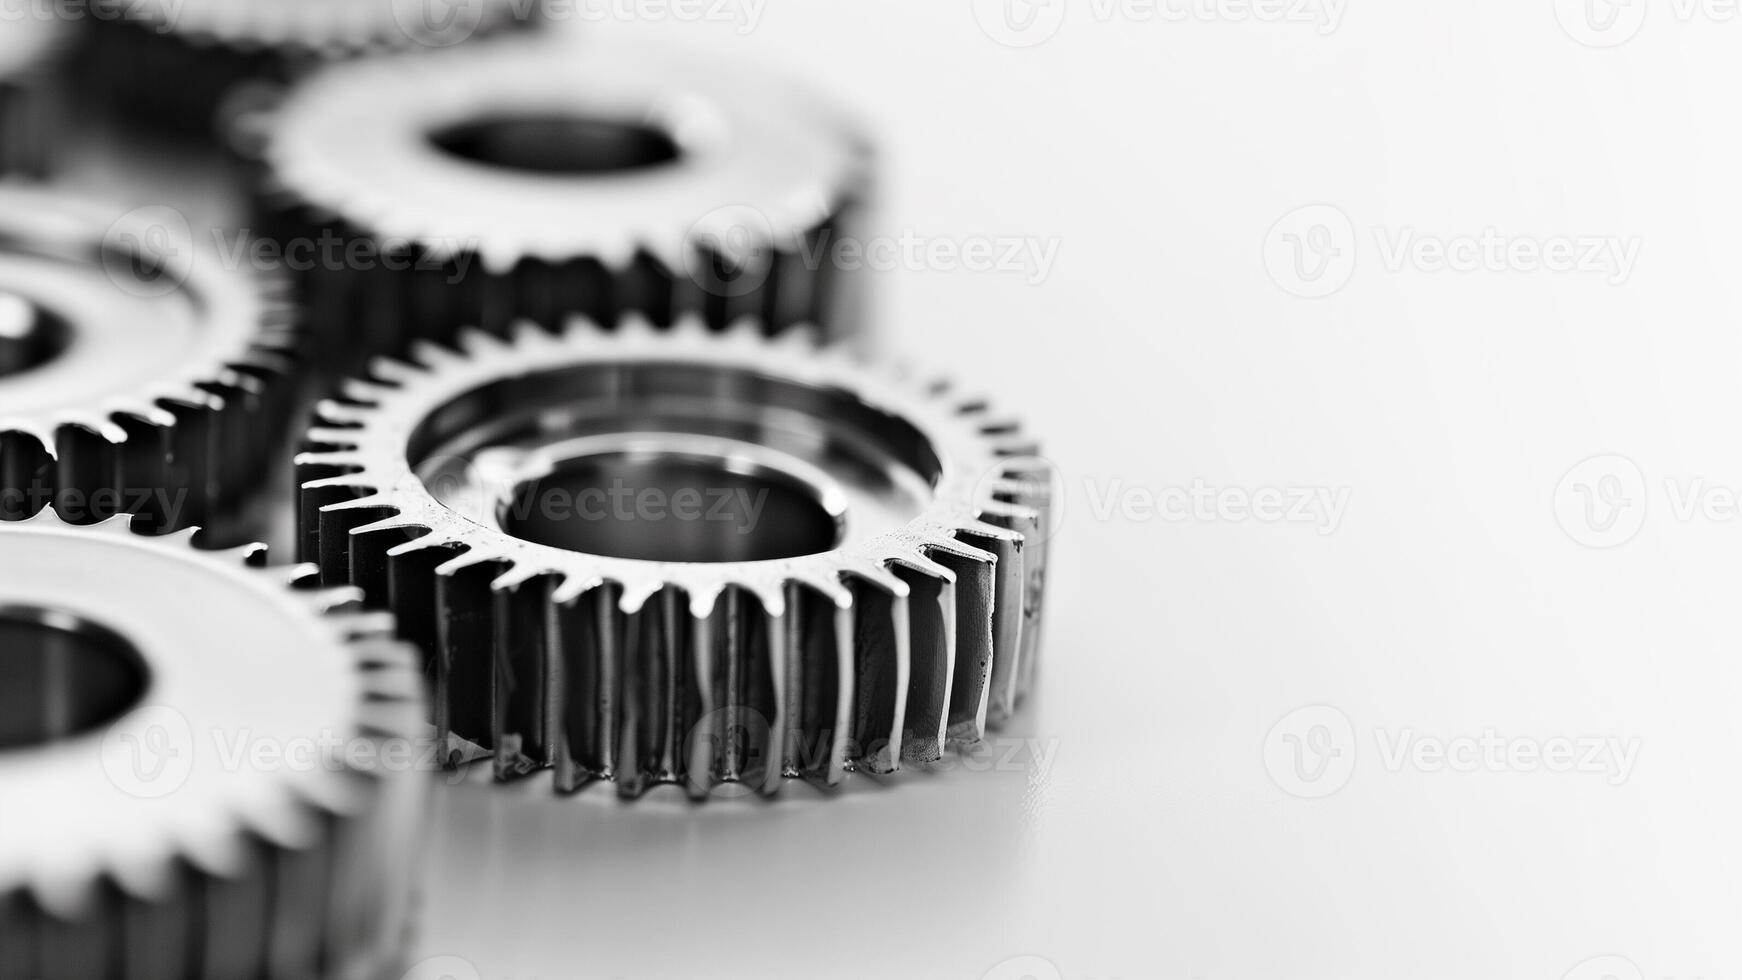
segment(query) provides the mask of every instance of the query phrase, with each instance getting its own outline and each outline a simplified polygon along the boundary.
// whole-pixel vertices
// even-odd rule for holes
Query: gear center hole
[[[0,291],[0,378],[32,370],[58,357],[71,343],[71,328],[63,319],[16,294]]]
[[[131,643],[104,627],[62,611],[34,606],[0,606],[0,750],[37,746],[75,737],[115,722],[139,704],[149,686],[149,673],[145,660]]]
[[[647,169],[675,162],[683,153],[673,136],[651,124],[600,117],[554,114],[493,117],[450,126],[432,133],[428,139],[443,152],[483,165],[548,175],[573,176],[610,174]]]
[[[697,563],[748,562],[798,557],[832,550],[842,537],[842,522],[805,482],[760,467],[749,473],[727,468],[723,461],[684,456],[611,453],[570,460],[549,475],[518,484],[499,515],[502,528],[511,535],[538,544],[600,556],[636,560]]]

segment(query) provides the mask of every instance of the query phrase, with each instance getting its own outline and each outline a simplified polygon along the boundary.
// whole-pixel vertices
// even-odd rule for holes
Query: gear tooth
[[[685,740],[696,719],[692,650],[696,620],[687,615],[687,601],[679,588],[665,587],[631,613],[625,600],[618,603],[625,612],[623,653],[620,663],[620,710],[615,770],[619,796],[635,799],[656,784],[684,782]]]
[[[604,582],[553,608],[547,627],[548,671],[545,688],[551,700],[546,717],[550,727],[545,743],[551,747],[554,782],[558,791],[573,792],[595,779],[609,779],[615,776],[621,711],[621,677],[627,618],[621,613],[617,584]]]
[[[369,376],[386,385],[402,386],[413,383],[427,375],[427,370],[419,365],[397,358],[379,357],[370,361],[367,370]],[[413,356],[426,363],[419,344],[413,346]]]
[[[413,363],[406,367],[423,368],[423,373],[463,362],[463,355],[456,351],[433,341],[419,340],[410,344],[409,353]],[[385,361],[379,364],[389,364],[395,362]]]
[[[954,684],[957,638],[956,575],[928,560],[925,564],[943,575],[919,568],[904,557],[894,570],[909,586],[908,617],[910,666],[906,691],[901,756],[903,764],[923,766],[941,760],[949,723],[949,711]]]
[[[937,544],[933,552],[938,561],[954,572],[955,664],[947,714],[947,737],[952,744],[970,746],[982,742],[986,729],[992,676],[996,654],[995,636],[998,627],[997,606],[999,555],[953,539]]]
[[[306,442],[345,448],[351,450],[355,450],[359,448],[357,431],[353,429],[322,427],[317,426],[309,430],[304,438]]]
[[[903,736],[906,730],[906,712],[912,665],[909,587],[887,571],[875,578],[854,571],[851,581],[855,599],[854,674],[855,699],[852,734],[853,765],[875,774],[891,774],[899,770],[904,755]]]
[[[549,636],[552,607],[550,597],[559,579],[551,574],[511,566],[491,582],[495,662],[495,695],[490,706],[492,739],[495,752],[495,776],[499,781],[529,775],[549,765],[552,757],[551,728],[547,714],[552,706]]]
[[[506,342],[497,336],[479,328],[468,327],[460,329],[456,337],[456,345],[468,357],[481,359],[500,354],[509,348]]]
[[[495,597],[488,584],[501,573],[501,566],[486,553],[476,548],[463,552],[434,569],[436,690],[435,725],[448,757],[467,754],[469,744],[486,753],[492,752],[498,677],[496,657],[492,655],[496,642]]]

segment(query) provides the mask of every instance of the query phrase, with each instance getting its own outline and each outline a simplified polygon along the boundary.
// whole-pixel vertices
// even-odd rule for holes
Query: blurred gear
[[[355,62],[327,69],[295,87],[260,123],[267,190],[261,225],[305,248],[338,245],[353,261],[324,264],[307,278],[306,300],[315,322],[332,324],[333,362],[357,364],[345,354],[402,353],[411,339],[450,341],[462,326],[502,334],[518,316],[552,323],[574,314],[609,323],[631,310],[665,325],[686,312],[700,312],[716,328],[747,315],[775,327],[817,321],[834,336],[849,331],[836,263],[825,259],[865,199],[871,160],[869,141],[837,112],[780,78],[635,51],[581,51],[549,39],[522,36],[422,57]]]
[[[41,177],[47,175],[61,126],[57,71],[69,37],[65,25],[51,17],[23,14],[7,18],[0,32],[0,175]]]
[[[77,528],[48,510],[29,521],[0,525],[0,637],[8,664],[0,724],[0,978],[357,978],[381,976],[400,957],[427,782],[407,760],[423,723],[415,656],[391,635],[386,617],[356,612],[354,591],[302,589],[312,569],[264,568],[260,547],[214,552],[192,548],[189,534],[152,538],[130,532],[125,518]]]
[[[91,0],[84,64],[90,68],[90,92],[128,122],[146,122],[156,129],[166,125],[200,138],[211,138],[227,101],[249,83],[282,84],[323,63],[392,51],[446,47],[472,38],[536,23],[542,15],[543,0]]]
[[[769,342],[751,322],[714,332],[693,316],[664,332],[637,318],[608,333],[578,321],[558,335],[524,324],[507,341],[477,330],[461,333],[460,351],[419,343],[413,363],[378,361],[375,381],[352,383],[326,404],[299,465],[304,558],[318,560],[327,584],[357,584],[432,656],[437,730],[452,758],[492,752],[499,779],[551,768],[560,791],[611,778],[626,797],[659,783],[680,783],[697,799],[744,787],[772,794],[786,775],[835,785],[853,768],[881,774],[938,760],[949,743],[970,747],[1012,711],[1030,684],[1037,650],[1050,488],[1024,466],[1034,448],[1013,423],[942,384],[917,385],[865,369],[799,331]]]
[[[296,394],[289,375],[296,341],[283,282],[227,267],[217,248],[201,247],[181,214],[167,207],[142,208],[122,215],[92,202],[33,189],[0,186],[0,519],[18,519],[54,502],[65,519],[81,522],[123,512],[138,513],[148,527],[167,528],[205,522],[238,504],[278,453]]]

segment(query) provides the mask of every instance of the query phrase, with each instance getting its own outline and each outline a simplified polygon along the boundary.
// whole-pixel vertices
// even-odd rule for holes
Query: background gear
[[[1016,707],[1034,672],[1045,561],[1047,490],[1022,463],[1035,449],[1015,424],[943,385],[900,382],[817,348],[801,333],[770,343],[749,323],[715,334],[694,317],[663,333],[637,321],[608,334],[581,322],[556,335],[525,325],[508,342],[475,330],[461,335],[463,353],[421,344],[416,363],[379,362],[376,381],[346,385],[344,399],[325,403],[300,467],[304,557],[319,560],[327,584],[357,584],[431,654],[437,729],[457,755],[475,746],[493,753],[499,778],[551,767],[559,790],[611,778],[627,796],[660,782],[679,782],[699,798],[728,783],[774,792],[784,774],[835,783],[854,767],[884,774],[939,759],[949,741],[971,745]],[[672,516],[685,490],[701,495],[732,488],[761,492],[767,513]],[[669,513],[609,513],[593,495],[619,482],[641,498],[657,489]]]
[[[867,192],[871,156],[867,139],[836,111],[774,77],[635,51],[584,51],[543,39],[522,37],[484,43],[425,57],[402,57],[336,65],[295,86],[262,123],[267,188],[260,223],[283,242],[339,243],[374,267],[319,268],[304,279],[311,321],[335,326],[324,342],[340,366],[355,367],[363,354],[403,351],[414,338],[448,341],[465,325],[503,335],[517,316],[553,324],[574,313],[605,323],[634,310],[661,324],[695,311],[717,328],[742,316],[758,316],[773,328],[818,321],[834,336],[850,331],[842,281],[827,251],[849,231]]]
[[[246,83],[282,84],[322,63],[391,51],[443,47],[479,36],[537,22],[543,6],[534,0],[151,0],[92,0],[82,64],[90,68],[89,89],[101,107],[129,123],[148,122],[156,132],[166,126],[208,140],[225,99]]]
[[[0,186],[0,518],[17,519],[58,501],[64,517],[77,521],[123,512],[140,512],[150,527],[184,526],[204,522],[240,502],[277,454],[295,395],[289,376],[296,341],[282,281],[227,266],[217,249],[201,243],[179,213],[167,207],[142,208],[121,215],[92,202],[27,188]]]
[[[245,978],[376,977],[396,961],[409,919],[408,887],[425,812],[426,778],[391,763],[394,743],[409,746],[421,727],[421,693],[413,656],[382,618],[356,612],[350,590],[294,590],[286,584],[307,584],[309,569],[263,568],[263,550],[199,551],[182,535],[152,538],[130,533],[124,519],[75,528],[47,510],[31,520],[0,525],[0,623],[10,664],[0,744],[0,977],[241,980]]]

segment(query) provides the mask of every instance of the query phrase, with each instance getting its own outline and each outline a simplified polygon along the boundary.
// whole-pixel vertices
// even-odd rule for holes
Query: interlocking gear
[[[291,379],[297,342],[283,282],[248,270],[226,268],[215,248],[203,247],[177,211],[153,206],[121,215],[105,206],[36,189],[0,186],[0,519],[18,519],[55,502],[67,519],[82,521],[122,512],[139,513],[155,528],[204,523],[238,505],[278,453],[296,394]]]
[[[435,724],[454,758],[489,752],[502,779],[550,768],[560,791],[611,778],[626,797],[659,783],[682,783],[698,799],[737,785],[773,793],[787,775],[835,785],[853,768],[882,774],[940,759],[948,744],[971,745],[1012,712],[1032,681],[1037,651],[1051,487],[1035,477],[1032,442],[982,400],[865,368],[797,331],[771,342],[749,321],[720,333],[691,317],[666,331],[636,319],[609,333],[581,321],[556,334],[523,324],[507,339],[467,330],[455,350],[420,343],[413,362],[378,361],[375,380],[346,385],[343,398],[326,402],[298,465],[304,558],[319,561],[326,584],[357,584],[427,651],[436,689]]]
[[[462,326],[503,334],[519,316],[553,324],[573,314],[607,323],[632,310],[662,324],[694,311],[718,328],[743,316],[758,316],[774,330],[798,323],[820,323],[834,337],[854,329],[845,275],[826,256],[850,230],[866,199],[871,163],[869,141],[839,111],[758,72],[629,50],[583,50],[542,38],[517,36],[421,57],[388,58],[333,66],[299,84],[259,123],[266,177],[260,224],[283,242],[313,252],[324,242],[339,242],[353,258],[341,268],[319,267],[305,278],[311,322],[336,325],[324,343],[346,369],[361,365],[345,354],[402,353],[413,339],[449,341]]]
[[[8,665],[0,712],[0,978],[234,979],[377,978],[398,960],[409,920],[410,890],[429,782],[406,761],[425,724],[415,653],[393,637],[385,617],[357,611],[355,591],[311,589],[310,568],[265,568],[260,547],[219,552],[195,549],[188,533],[149,538],[130,531],[124,518],[79,528],[46,511],[27,521],[0,524],[0,642]]]
[[[159,132],[165,125],[183,134],[209,138],[222,128],[224,103],[246,86],[279,86],[324,63],[396,51],[440,48],[495,33],[535,25],[542,20],[543,4],[532,0],[136,0],[92,0],[83,65],[90,69],[90,89],[106,109],[129,122],[147,121]]]

